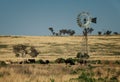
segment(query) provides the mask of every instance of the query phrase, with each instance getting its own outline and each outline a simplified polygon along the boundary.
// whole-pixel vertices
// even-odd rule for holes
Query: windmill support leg
[[[86,27],[85,29],[85,36],[84,34],[85,38],[85,53],[88,54],[88,35]]]

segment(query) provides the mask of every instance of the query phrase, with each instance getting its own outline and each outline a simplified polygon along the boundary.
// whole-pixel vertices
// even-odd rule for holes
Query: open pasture
[[[6,61],[8,60],[13,61],[17,61],[23,58],[16,58],[14,53],[13,52],[13,46],[18,44],[22,44],[30,46],[33,46],[41,53],[34,59],[39,60],[39,59],[46,60],[50,60],[51,64],[37,64],[39,63],[31,64],[13,64],[0,66],[0,82],[4,81],[5,82],[119,82],[120,80],[120,35],[116,35],[118,36],[89,36],[89,42],[88,40],[89,48],[89,52],[90,58],[87,60],[92,62],[85,65],[81,65],[77,63],[76,65],[67,65],[63,63],[64,64],[58,64],[54,62],[57,58],[65,58],[63,59],[71,58],[75,58],[78,52],[82,52],[83,48],[83,37],[81,36],[71,36],[73,37],[66,36],[62,37],[50,36],[0,36],[0,61]],[[26,55],[25,59],[32,58],[28,55]]]

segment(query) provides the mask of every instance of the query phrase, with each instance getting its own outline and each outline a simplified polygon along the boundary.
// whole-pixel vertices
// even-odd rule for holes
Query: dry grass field
[[[40,53],[38,57],[37,58],[53,60],[57,58],[63,57],[64,58],[71,57],[75,57],[78,52],[82,52],[83,50],[83,41],[84,41],[82,36],[75,36],[71,37],[67,36],[63,37],[49,36],[0,36],[0,58],[3,59],[12,59],[13,57],[13,61],[16,58],[14,54],[12,49],[13,45],[19,44],[23,44],[31,46],[34,46]],[[116,36],[89,36],[89,42],[88,40],[89,48],[89,54],[91,57],[91,59],[97,59],[95,58],[102,59],[113,59],[114,61],[114,57],[116,59],[120,59],[120,35]]]
[[[92,78],[93,79],[98,79],[95,81],[88,81],[90,82],[120,82],[120,64],[107,64],[87,65],[81,65],[77,64],[73,66],[62,64],[51,63],[47,65],[37,64],[21,64],[23,65],[17,64],[13,64],[5,66],[0,67],[0,82],[87,82],[82,80],[77,80],[77,79],[82,77],[86,79],[87,78],[88,79]],[[4,61],[8,60],[15,61],[19,60],[21,58],[16,58],[14,53],[13,52],[13,46],[17,44],[22,44],[30,46],[34,46],[40,53],[36,58],[36,60],[40,59],[53,61],[58,58],[71,58],[69,57],[75,58],[77,53],[83,51],[83,47],[84,47],[83,41],[84,41],[82,36],[63,36],[65,37],[55,36],[0,36],[0,61]],[[90,57],[89,60],[96,60],[107,61],[105,60],[114,61],[120,61],[120,35],[112,36],[114,35],[110,36],[89,36],[89,42],[88,40],[89,49],[89,53]],[[30,58],[27,54],[26,58]],[[87,75],[90,77],[89,78],[85,76]],[[116,79],[117,77],[117,81]]]

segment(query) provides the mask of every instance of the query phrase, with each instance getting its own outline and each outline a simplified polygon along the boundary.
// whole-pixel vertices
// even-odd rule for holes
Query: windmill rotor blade
[[[96,18],[92,18],[91,21],[93,23],[97,23],[97,18],[95,17]]]

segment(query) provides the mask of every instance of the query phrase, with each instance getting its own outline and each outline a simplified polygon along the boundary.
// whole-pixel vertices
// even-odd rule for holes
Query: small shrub
[[[0,73],[0,77],[3,77],[4,75],[1,71]]]
[[[94,65],[93,67],[90,63],[88,66],[88,70],[89,68],[90,70],[96,67]]]
[[[102,64],[101,60],[97,60],[97,64]]]
[[[116,64],[120,64],[120,61],[116,60],[115,63]]]
[[[37,57],[39,53],[32,45],[30,48],[30,46],[23,44],[16,44],[18,45],[14,45],[13,48],[13,52],[14,52],[16,57],[20,57],[18,56],[25,57],[26,55],[27,54],[28,54],[32,57]]]
[[[22,44],[16,44],[18,45],[14,45],[13,48],[13,52],[14,52],[16,57],[20,56],[24,57],[27,53],[27,49],[26,51],[27,46]]]
[[[78,52],[76,56],[78,58],[83,58],[83,54],[80,52]]]
[[[106,82],[104,78],[98,78],[98,82]]]
[[[81,82],[83,81],[83,82],[95,82],[95,78],[90,77],[85,72],[82,72],[82,74],[78,77]],[[82,80],[82,81],[81,80]]]
[[[96,64],[97,61],[95,60],[90,61],[91,64]]]
[[[114,76],[110,78],[110,82],[119,82],[117,78],[117,77]]]
[[[107,60],[105,60],[104,62],[105,64],[109,64],[111,63]]]
[[[21,55],[17,53],[16,52],[15,56],[18,57]]]
[[[78,80],[80,79],[77,78],[71,78],[70,77],[69,82],[80,82]],[[67,82],[67,81],[66,80],[66,82]]]
[[[10,73],[6,71],[2,71],[4,72],[0,72],[0,77],[6,76],[10,75]]]
[[[51,78],[50,79],[51,82],[55,82],[55,80]]]
[[[28,54],[32,57],[38,57],[36,56],[40,53],[33,47],[31,47],[30,50],[31,52]]]
[[[83,58],[88,59],[89,57],[90,56],[86,53],[82,54],[81,52],[78,52],[76,56],[78,58]]]
[[[71,70],[70,74],[77,74],[78,73],[77,70]]]
[[[0,47],[1,48],[7,48],[8,45],[1,44]]]
[[[89,57],[90,56],[86,53],[84,53],[84,58],[88,59]]]

